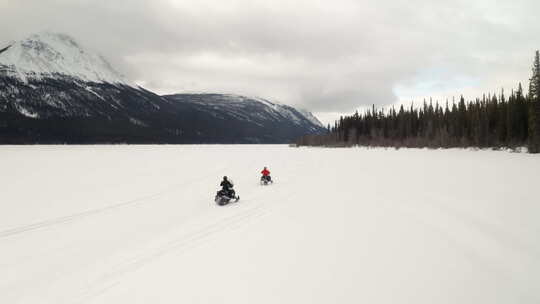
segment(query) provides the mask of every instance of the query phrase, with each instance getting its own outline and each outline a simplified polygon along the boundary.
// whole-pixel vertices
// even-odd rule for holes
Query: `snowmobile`
[[[231,189],[228,191],[222,189],[217,192],[215,197],[215,201],[219,206],[223,206],[228,204],[232,202],[237,202],[240,200],[240,196],[237,196],[234,191],[234,190]]]
[[[273,181],[269,175],[267,176],[262,175],[260,181],[261,185],[267,185],[273,183]]]

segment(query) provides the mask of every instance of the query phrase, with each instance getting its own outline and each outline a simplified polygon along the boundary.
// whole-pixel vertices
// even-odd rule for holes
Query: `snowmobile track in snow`
[[[81,219],[104,213],[125,207],[132,206],[139,204],[147,203],[169,192],[180,188],[181,187],[200,182],[206,179],[208,175],[204,175],[186,183],[171,185],[156,193],[136,198],[123,202],[106,206],[101,208],[93,209],[73,214],[45,220],[27,225],[25,225],[0,231],[0,239],[32,231],[50,227],[57,225],[69,223]],[[223,170],[220,167],[217,171]]]
[[[90,286],[87,290],[79,294],[75,303],[84,303],[98,296],[104,292],[118,284],[118,278],[134,272],[155,260],[163,256],[176,252],[180,254],[203,243],[221,233],[233,230],[238,227],[249,224],[248,222],[264,216],[272,212],[273,207],[281,205],[294,197],[293,191],[289,190],[272,197],[278,204],[269,205],[261,203],[240,212],[217,220],[209,224],[203,226],[185,235],[180,236],[174,240],[165,242],[153,249],[141,253],[119,263],[115,266],[111,267],[104,273],[94,280],[94,284]],[[248,204],[256,200],[265,194],[258,192],[259,193],[242,203]],[[241,207],[240,202],[222,207]]]
[[[80,295],[78,300],[74,303],[83,303],[99,295],[111,287],[117,284],[117,279],[132,272],[136,271],[154,260],[170,253],[174,251],[180,254],[185,251],[204,243],[204,241],[218,234],[233,229],[246,223],[246,221],[252,220],[265,215],[267,209],[262,206],[258,206],[248,210],[220,220],[170,242],[165,243],[159,247],[141,254],[121,263],[114,267],[109,271],[103,274],[95,281],[95,285],[91,287]]]
[[[0,238],[3,238],[19,234],[26,232],[48,227],[60,224],[68,223],[73,221],[112,210],[131,205],[144,202],[146,200],[154,198],[164,194],[162,193],[152,195],[108,206],[101,208],[86,211],[66,216],[51,219],[27,225],[9,229],[0,232]]]

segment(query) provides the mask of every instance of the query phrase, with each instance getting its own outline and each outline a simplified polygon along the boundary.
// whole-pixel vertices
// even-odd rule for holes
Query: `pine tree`
[[[529,91],[529,151],[532,153],[540,153],[540,51],[536,51],[535,59],[533,65],[532,72],[532,76],[530,80]]]
[[[540,97],[540,51],[536,51],[536,53],[533,65],[532,72],[532,76],[530,80],[529,93],[529,98],[533,101],[537,101]]]

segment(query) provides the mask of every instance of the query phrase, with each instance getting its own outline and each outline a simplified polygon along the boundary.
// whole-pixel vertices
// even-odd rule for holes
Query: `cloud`
[[[540,2],[531,0],[494,2],[486,0],[466,1],[394,0],[276,1],[248,0],[214,1],[207,0],[107,1],[67,0],[19,1],[3,0],[0,4],[0,39],[5,40],[18,39],[30,33],[47,30],[67,33],[102,53],[129,77],[158,92],[201,91],[227,92],[260,96],[296,105],[321,113],[342,113],[373,104],[383,105],[431,96],[441,98],[462,93],[472,95],[505,87],[514,87],[518,81],[526,81],[534,49],[540,48],[540,29],[537,25],[537,13],[540,9]]]

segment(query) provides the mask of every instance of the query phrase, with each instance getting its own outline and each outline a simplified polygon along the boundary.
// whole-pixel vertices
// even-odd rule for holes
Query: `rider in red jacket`
[[[270,171],[266,168],[268,167],[263,167],[265,168],[261,171],[262,177],[262,178],[266,179],[269,182],[271,182]]]

